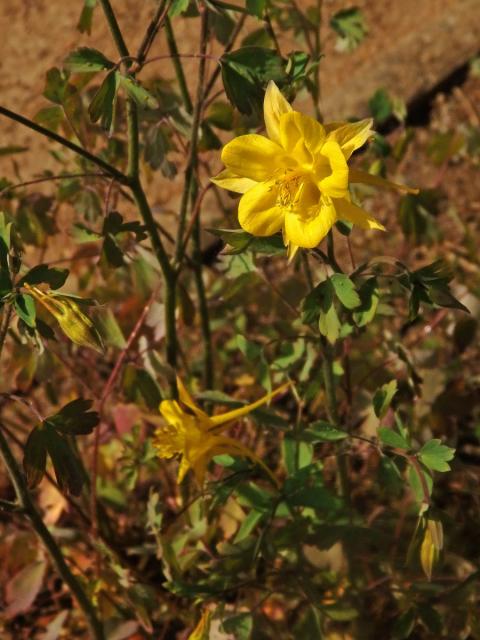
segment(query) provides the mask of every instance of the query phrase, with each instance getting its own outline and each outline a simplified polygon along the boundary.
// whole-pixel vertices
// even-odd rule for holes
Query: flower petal
[[[259,183],[243,195],[239,202],[238,215],[240,225],[246,231],[256,236],[269,236],[274,234],[282,228],[283,224],[283,214],[281,210],[277,205],[277,189],[273,181]]]
[[[419,193],[419,189],[410,187],[387,180],[383,178],[358,169],[350,169],[349,182],[352,183],[363,183],[382,188],[387,188],[396,190],[405,193],[415,194]]]
[[[322,125],[312,118],[296,111],[291,111],[280,116],[280,138],[282,147],[290,157],[294,158],[299,165],[311,167],[315,160],[315,156],[319,153],[326,138],[326,134]]]
[[[183,424],[185,416],[184,412],[176,401],[172,400],[163,400],[160,404],[160,412],[164,418],[166,422],[172,425],[177,426]]]
[[[265,124],[268,136],[271,140],[279,144],[280,144],[280,116],[285,113],[292,111],[292,108],[280,91],[276,84],[272,81],[270,81],[267,86],[264,101],[264,114]]]
[[[319,204],[316,215],[303,216],[294,212],[287,212],[285,216],[285,235],[290,243],[299,247],[308,248],[315,248],[328,233],[337,219],[336,211],[331,200],[325,199]]]
[[[194,414],[198,417],[208,420],[208,415],[201,409],[196,405],[193,399],[184,385],[181,379],[177,375],[177,384],[179,395],[180,401],[193,411]]]
[[[257,181],[247,178],[238,176],[226,168],[214,177],[210,179],[213,183],[222,188],[238,193],[244,193],[256,185]]]
[[[334,200],[334,204],[338,218],[346,220],[364,229],[370,229],[385,230],[385,227],[369,214],[360,207],[350,202],[346,199],[341,199],[339,200]]]
[[[215,416],[211,416],[210,419],[212,426],[211,431],[215,430],[216,432],[219,426],[225,425],[246,415],[255,409],[267,403],[275,396],[285,391],[289,387],[291,383],[289,382],[282,385],[278,388],[270,393],[267,394],[258,400],[252,403],[230,411],[226,413]]]
[[[346,160],[348,160],[354,151],[362,147],[373,134],[374,132],[372,128],[374,120],[370,118],[353,123],[345,123],[332,129],[328,136],[330,140],[335,140],[340,146]]]
[[[181,460],[180,463],[177,476],[177,483],[180,484],[183,480],[186,474],[189,470],[191,468],[193,468],[185,455],[183,455]],[[204,474],[203,473],[202,480],[202,484],[203,482],[203,478]]]
[[[280,146],[263,136],[255,134],[248,134],[235,138],[225,145],[222,152],[221,159],[228,169],[239,177],[245,177],[260,182],[270,178],[278,168],[282,167],[282,161],[284,154]]]
[[[317,171],[317,176],[319,177],[318,186],[322,193],[329,197],[336,198],[344,197],[348,190],[349,169],[340,145],[335,140],[327,140],[323,146],[321,152],[321,156],[324,162],[323,165],[318,162]],[[327,173],[325,177],[321,176]]]

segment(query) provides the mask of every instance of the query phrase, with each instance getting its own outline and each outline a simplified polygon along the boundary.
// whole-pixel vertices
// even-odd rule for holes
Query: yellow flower
[[[208,463],[217,455],[228,454],[235,456],[245,456],[261,466],[276,483],[275,478],[271,472],[259,458],[249,449],[234,439],[220,434],[235,421],[249,413],[289,387],[290,383],[285,384],[253,403],[220,415],[209,416],[196,405],[181,381],[177,379],[180,402],[191,411],[189,412],[183,409],[180,403],[174,400],[163,400],[160,405],[160,410],[165,422],[155,432],[154,445],[160,458],[168,459],[180,454],[181,458],[177,481],[181,483],[189,469],[192,469],[199,484],[203,484]]]
[[[282,231],[290,260],[299,248],[314,248],[324,238],[337,220],[346,220],[365,229],[385,229],[372,216],[351,201],[348,184],[360,182],[407,192],[416,191],[355,169],[349,169],[348,162],[353,152],[363,146],[372,135],[372,120],[368,119],[353,123],[332,123],[324,126],[310,117],[293,110],[272,80],[267,87],[264,102],[264,114],[267,137],[255,134],[239,136],[224,146],[221,159],[227,168],[211,180],[220,187],[243,194],[239,203],[238,214],[241,228],[256,236],[268,236]]]

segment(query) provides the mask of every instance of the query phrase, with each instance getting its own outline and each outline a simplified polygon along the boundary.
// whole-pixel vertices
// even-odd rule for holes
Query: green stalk
[[[60,549],[50,532],[44,523],[31,498],[23,475],[15,459],[3,432],[0,427],[0,457],[4,463],[15,491],[16,497],[23,512],[31,522],[34,530],[45,546],[58,572],[63,580],[68,586],[84,615],[92,637],[96,640],[104,640],[105,636],[102,624],[93,605],[87,596],[80,583],[68,566]]]
[[[165,21],[165,32],[168,46],[177,79],[177,80],[184,105],[188,113],[192,113],[193,109],[193,105],[191,100],[179,54],[171,22],[168,15]]]
[[[13,311],[13,305],[8,305],[4,313],[3,322],[3,326],[0,322],[0,356],[1,356],[5,342],[8,331],[9,326]]]
[[[139,163],[139,137],[138,114],[137,106],[133,99],[129,98],[127,102],[128,167],[128,178],[130,187],[139,211],[147,230],[155,254],[163,275],[165,287],[165,296],[164,300],[165,308],[166,340],[166,361],[175,370],[177,359],[177,342],[175,316],[176,300],[176,274],[172,267],[167,253],[165,249],[147,199],[140,180]],[[109,0],[100,0],[101,5],[119,53],[122,58],[129,58],[130,55]],[[177,393],[175,377],[173,375],[170,384],[171,396],[176,397]]]
[[[201,249],[200,230],[200,220],[197,215],[192,233],[194,272],[198,299],[202,336],[204,344],[204,384],[207,389],[214,389],[214,366],[213,347],[210,323],[210,319],[207,296],[203,276],[203,269]]]
[[[208,39],[208,12],[206,8],[201,8],[200,58],[196,99],[193,107],[188,91],[181,89],[185,108],[189,113],[193,112],[192,121],[192,135],[180,209],[176,244],[175,261],[177,273],[181,270],[181,265],[187,243],[185,236],[185,230],[187,214],[190,202],[193,212],[198,196],[198,183],[196,175],[197,167],[198,137],[205,94],[204,90]],[[214,380],[213,348],[207,297],[203,277],[203,268],[201,251],[199,215],[197,216],[192,230],[193,254],[193,266],[198,299],[202,336],[204,344],[204,383],[207,388],[213,388]],[[173,58],[179,86],[186,88],[185,76],[182,64],[178,54],[174,33],[170,23],[167,18],[166,25],[167,37],[170,52]]]

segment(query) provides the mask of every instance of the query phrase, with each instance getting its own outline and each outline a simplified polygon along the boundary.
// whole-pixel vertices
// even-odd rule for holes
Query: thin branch
[[[99,173],[76,173],[70,174],[56,175],[34,179],[12,185],[7,186],[0,190],[0,197],[11,191],[24,187],[51,181],[57,181],[65,179],[82,178],[88,177],[97,178],[108,180],[112,180],[111,175]]]
[[[119,356],[102,392],[99,402],[98,411],[101,417],[106,400],[112,391],[124,362],[144,323],[147,315],[154,301],[157,294],[157,290],[155,290],[145,305],[135,325],[130,334],[126,344]],[[98,529],[98,519],[96,489],[98,469],[98,459],[100,436],[100,425],[96,426],[94,438],[94,447],[92,459],[91,478],[91,490],[90,515],[94,534],[96,534]]]
[[[155,13],[150,23],[145,32],[144,37],[137,52],[136,59],[138,67],[134,69],[134,72],[138,72],[143,67],[149,51],[158,33],[158,32],[167,16],[171,4],[171,0],[161,0],[158,5]]]
[[[17,122],[30,129],[54,141],[71,150],[102,169],[107,173],[116,178],[121,184],[129,185],[128,177],[111,165],[82,147],[40,125],[33,121],[0,105],[0,115],[3,115],[12,120]]]

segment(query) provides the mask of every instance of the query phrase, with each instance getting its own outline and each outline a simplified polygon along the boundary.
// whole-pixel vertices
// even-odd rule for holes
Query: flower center
[[[299,203],[305,180],[304,176],[291,172],[285,171],[284,175],[276,180],[275,184],[278,190],[276,203],[278,207],[285,209],[294,210]]]
[[[307,173],[300,173],[290,170],[286,170],[283,175],[278,177],[275,181],[275,185],[277,189],[276,205],[280,208],[287,212],[294,213],[304,218],[308,218],[317,215],[321,194],[315,183]]]

